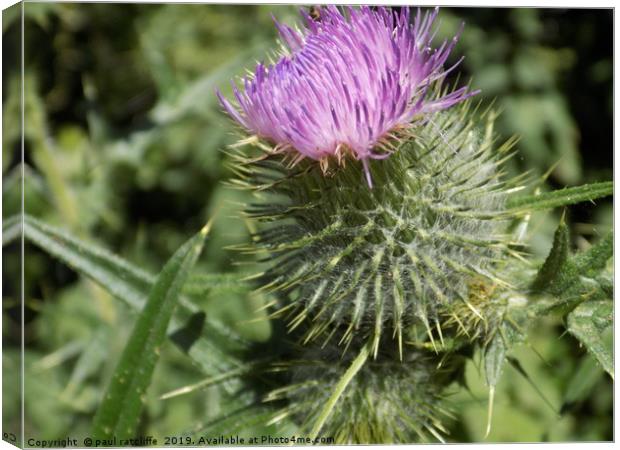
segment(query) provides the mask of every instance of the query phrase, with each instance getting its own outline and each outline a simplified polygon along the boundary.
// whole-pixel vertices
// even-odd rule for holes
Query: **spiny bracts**
[[[447,432],[443,423],[452,416],[445,400],[445,388],[453,381],[461,377],[464,366],[464,358],[453,357],[448,364],[439,367],[439,357],[432,352],[416,351],[408,352],[405,361],[399,361],[395,353],[381,351],[376,360],[366,362],[344,391],[321,430],[321,435],[333,437],[337,444],[361,444],[431,442],[442,441]],[[272,391],[263,400],[267,402],[278,402],[284,405],[274,412],[274,419],[292,418],[304,433],[309,433],[338,384],[352,363],[354,351],[342,358],[337,347],[329,345],[323,348],[312,345],[303,349],[299,359],[280,364],[276,369],[289,374],[289,385]]]
[[[409,329],[420,325],[441,335],[440,322],[451,310],[465,306],[476,313],[475,307],[469,302],[469,289],[473,281],[502,286],[508,285],[502,274],[514,254],[508,227],[510,212],[504,207],[506,195],[515,188],[517,180],[503,181],[502,164],[508,158],[512,140],[496,147],[493,132],[494,113],[473,111],[470,100],[449,110],[439,112],[407,130],[407,135],[398,139],[390,159],[370,161],[376,184],[373,190],[362,184],[363,169],[359,163],[348,164],[325,177],[316,162],[308,161],[289,167],[280,156],[261,149],[256,157],[249,157],[247,147],[235,154],[234,168],[238,176],[234,184],[255,192],[257,201],[246,208],[246,215],[260,224],[253,243],[246,251],[267,254],[268,269],[257,278],[262,289],[280,293],[279,313],[287,318],[291,331],[303,323],[309,326],[303,341],[335,339],[346,348],[358,335],[372,340],[375,356],[382,337],[394,338],[402,352],[402,339],[409,339]],[[474,127],[474,118],[485,127]]]

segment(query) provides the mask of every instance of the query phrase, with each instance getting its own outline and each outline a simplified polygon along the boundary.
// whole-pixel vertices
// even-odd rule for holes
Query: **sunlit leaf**
[[[566,314],[582,302],[609,298],[612,294],[614,284],[601,274],[613,253],[613,235],[610,233],[589,249],[571,257],[569,250],[570,245],[568,229],[562,220],[555,232],[553,246],[547,258],[541,267],[531,287],[534,293],[544,295],[536,300],[533,306],[539,313],[558,312]]]
[[[587,250],[579,253],[574,258],[575,269],[581,274],[592,277],[596,275],[605,268],[609,260],[613,255],[613,233],[609,232],[593,246]]]
[[[613,194],[613,182],[609,181],[562,189],[536,195],[529,195],[513,197],[507,203],[507,207],[512,211],[522,211],[527,212],[566,206],[609,196]]]
[[[154,276],[101,247],[78,239],[63,230],[41,222],[26,215],[24,221],[24,235],[26,239],[60,260],[79,273],[95,281],[134,310],[141,310],[154,280]],[[215,375],[230,370],[241,364],[234,356],[234,352],[245,348],[247,344],[228,328],[211,318],[206,318],[201,336],[192,343],[184,342],[183,350],[189,349],[187,353],[206,375]],[[169,331],[173,333],[183,326],[191,316],[202,310],[183,296],[180,300],[180,307],[173,318]],[[3,228],[10,230],[19,221],[17,217],[5,221]],[[230,393],[236,390],[234,380],[230,380],[223,384]]]
[[[200,232],[185,243],[168,261],[156,279],[151,289],[146,303],[135,324],[131,335],[125,347],[94,420],[93,435],[96,439],[126,438],[133,437],[138,424],[144,401],[146,391],[151,382],[152,375],[159,357],[160,348],[166,336],[166,332],[181,293],[182,288],[192,267],[198,258],[209,228],[205,226]]]
[[[614,374],[613,361],[613,302],[604,300],[602,301],[591,301],[582,303],[569,314],[567,322],[569,332],[577,338],[597,360],[601,365],[613,378]]]

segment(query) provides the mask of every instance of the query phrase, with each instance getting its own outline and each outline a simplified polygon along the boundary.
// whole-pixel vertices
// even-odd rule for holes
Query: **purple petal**
[[[409,8],[402,8],[398,14],[388,8],[348,7],[342,11],[333,5],[319,8],[319,19],[315,20],[305,11],[300,11],[305,25],[301,33],[273,19],[283,43],[290,49],[291,55],[281,57],[273,66],[257,65],[253,77],[244,79],[242,93],[233,82],[234,103],[228,102],[218,90],[216,94],[224,110],[237,122],[249,131],[307,157],[316,159],[335,154],[339,146],[346,145],[362,163],[368,184],[372,185],[368,160],[387,158],[389,154],[372,152],[380,140],[396,127],[405,126],[419,114],[430,114],[450,107],[476,94],[465,87],[429,101],[426,95],[432,83],[440,81],[459,65],[460,61],[445,70],[443,66],[454,47],[460,33],[433,50],[434,24],[439,8],[423,15],[419,9],[413,18]]]

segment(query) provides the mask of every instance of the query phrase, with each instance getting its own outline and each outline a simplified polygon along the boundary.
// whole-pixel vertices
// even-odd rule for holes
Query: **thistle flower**
[[[372,186],[368,160],[385,158],[393,151],[392,140],[413,121],[423,121],[428,114],[445,109],[476,93],[463,88],[430,100],[428,93],[434,82],[443,78],[456,64],[447,70],[443,67],[458,38],[456,37],[435,49],[431,48],[434,34],[431,28],[439,10],[423,15],[419,11],[411,24],[409,8],[403,8],[399,14],[381,6],[374,11],[368,7],[346,9],[346,16],[333,6],[320,8],[319,18],[315,20],[302,11],[306,27],[299,31],[276,22],[286,52],[274,65],[257,64],[253,77],[243,79],[243,92],[232,82],[236,105],[232,104],[218,92],[220,102],[230,116],[249,132],[274,144],[273,151],[286,153],[296,163],[305,158],[319,161],[325,173],[331,158],[342,164],[348,155],[362,162],[368,185]]]
[[[392,334],[403,358],[403,343],[411,339],[411,329],[422,325],[430,339],[442,338],[441,324],[463,305],[480,317],[470,300],[470,286],[475,279],[488,286],[509,286],[502,273],[514,255],[508,227],[510,216],[503,203],[511,187],[501,180],[503,162],[512,142],[496,148],[493,133],[494,113],[472,114],[470,101],[461,101],[473,94],[464,88],[452,91],[441,84],[446,71],[441,68],[456,40],[430,51],[432,25],[438,10],[423,16],[419,12],[410,26],[407,8],[397,15],[386,9],[349,9],[346,17],[333,7],[321,9],[318,22],[306,16],[306,31],[300,32],[279,24],[282,39],[291,52],[268,69],[259,64],[254,78],[245,80],[245,92],[234,89],[240,111],[220,96],[223,105],[245,128],[276,143],[274,148],[255,159],[239,148],[233,167],[236,185],[257,192],[257,202],[245,209],[248,217],[260,223],[249,251],[269,254],[269,266],[256,278],[262,289],[279,293],[279,314],[287,318],[290,332],[307,323],[304,341],[329,340],[336,335],[346,350],[357,336],[372,341],[373,357],[377,357],[382,336]],[[364,163],[344,165],[327,178],[313,160],[320,160],[323,171],[330,156],[343,163],[344,150]],[[359,189],[359,180],[372,170],[375,189]],[[278,155],[279,151],[294,155],[292,165]],[[487,120],[482,134],[477,127],[479,120]]]
[[[258,222],[258,231],[247,251],[269,254],[268,268],[256,278],[263,290],[279,293],[283,302],[279,310],[292,331],[304,324],[308,325],[303,341],[339,339],[346,350],[356,337],[372,340],[375,356],[383,335],[395,337],[402,356],[403,343],[411,339],[412,327],[426,329],[430,339],[442,339],[441,322],[451,316],[460,325],[459,311],[470,311],[484,322],[485,318],[470,299],[494,286],[510,288],[504,272],[517,260],[509,227],[512,213],[504,207],[506,196],[519,186],[520,179],[502,181],[502,166],[514,141],[496,147],[493,131],[494,113],[472,114],[470,100],[438,113],[433,120],[415,128],[415,138],[399,140],[398,148],[389,159],[370,162],[376,184],[375,189],[359,189],[361,166],[351,164],[339,169],[330,177],[322,176],[315,163],[302,162],[293,168],[286,166],[279,157],[253,158],[240,148],[234,166],[238,176],[235,185],[255,192],[257,201],[246,208],[246,216]],[[435,91],[432,95],[440,99],[443,92]],[[475,330],[464,329],[465,334],[475,334]]]

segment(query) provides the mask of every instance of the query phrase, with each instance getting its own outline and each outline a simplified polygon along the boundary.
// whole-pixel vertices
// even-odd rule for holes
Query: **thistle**
[[[495,394],[508,393],[508,428],[525,414],[553,427],[568,412],[559,432],[528,426],[527,435],[499,432],[493,439],[556,439],[611,439],[607,397],[613,385],[600,379],[604,371],[614,379],[614,231],[595,238],[606,226],[573,222],[563,213],[544,261],[526,253],[529,236],[538,255],[549,223],[537,213],[613,195],[612,180],[548,191],[544,176],[522,194],[524,178],[506,179],[503,168],[514,140],[500,143],[492,130],[496,114],[477,105],[469,88],[444,82],[457,38],[437,44],[433,38],[437,12],[410,14],[410,9],[323,7],[305,15],[301,30],[278,24],[284,53],[233,87],[234,99],[219,95],[221,105],[246,134],[232,151],[233,184],[244,189],[244,220],[253,237],[242,249],[259,257],[241,258],[254,275],[198,257],[214,222],[221,231],[231,223],[217,213],[158,270],[159,252],[139,251],[133,257],[149,267],[141,267],[93,242],[90,235],[110,222],[107,206],[75,216],[64,229],[28,213],[58,221],[84,203],[121,192],[101,188],[127,164],[103,153],[154,154],[166,172],[165,189],[175,195],[190,192],[175,182],[184,167],[173,152],[158,156],[158,137],[191,136],[198,118],[186,96],[199,93],[202,83],[157,83],[164,97],[152,110],[153,126],[128,129],[119,140],[107,132],[91,134],[45,121],[57,90],[40,99],[34,86],[38,58],[28,58],[28,78],[14,76],[20,86],[10,92],[6,117],[28,116],[28,132],[22,139],[21,161],[9,147],[3,195],[16,215],[3,214],[3,244],[9,259],[7,276],[21,279],[5,292],[7,335],[5,440],[16,445],[77,446],[77,436],[66,439],[66,424],[79,434],[91,430],[83,446],[125,444],[203,445],[366,444],[479,439],[486,425],[477,408],[487,400],[486,437],[491,432]],[[24,71],[24,30],[38,23],[24,8],[9,10],[4,26],[19,17],[7,42],[21,40]],[[95,110],[107,87],[93,79],[84,96]],[[147,239],[175,243],[181,231],[166,226]],[[150,58],[156,82],[169,79],[167,65]],[[532,55],[550,51],[527,52],[519,42],[517,66],[527,68]],[[133,215],[115,220],[110,238],[131,226]],[[91,15],[74,8],[53,19],[54,23]],[[128,172],[153,173],[149,162],[132,161]],[[222,235],[208,238],[210,255],[220,254]],[[199,17],[238,20],[239,15],[205,11]],[[168,9],[142,17],[158,27]],[[531,110],[536,103],[513,101],[515,113]],[[161,424],[169,437],[140,436]],[[534,392],[553,410],[553,415],[539,412]],[[74,105],[63,101],[53,117],[65,116]],[[55,156],[72,163],[69,171],[55,169]],[[538,382],[556,369],[562,373],[558,382]],[[75,31],[54,25],[61,42]],[[555,136],[573,127],[551,122]],[[475,369],[489,390],[480,396]],[[507,367],[514,369],[503,387],[498,384]],[[72,276],[55,277],[61,262]],[[251,314],[258,303],[273,314]],[[241,329],[256,321],[263,321],[261,329]],[[528,384],[508,386],[520,374]],[[34,259],[25,265],[25,251],[35,250]],[[562,99],[550,82],[553,104]],[[100,117],[98,131],[111,128]],[[446,418],[464,419],[452,428]],[[145,216],[149,229],[162,228]],[[72,90],[63,100],[79,99]],[[59,128],[57,138],[47,128]]]
[[[432,353],[420,351],[408,352],[406,360],[401,362],[389,351],[380,353],[377,359],[366,363],[352,380],[331,412],[331,419],[321,428],[321,436],[332,436],[338,444],[369,444],[442,440],[447,431],[441,423],[452,415],[445,401],[443,391],[453,380],[462,377],[464,358],[454,358],[448,366],[437,367],[438,358]],[[324,405],[329,402],[330,396],[354,359],[349,355],[341,359],[339,349],[333,346],[322,348],[311,346],[300,349],[301,357],[282,364],[275,370],[288,372],[290,380],[287,386],[273,390],[264,400],[269,403],[285,401],[284,406],[275,411],[274,418],[281,420],[286,417],[293,418],[305,434],[311,435],[314,424],[322,420],[320,416]]]
[[[401,349],[403,336],[411,325],[421,324],[428,330],[439,327],[440,315],[447,309],[463,305],[476,312],[469,300],[469,286],[473,280],[482,280],[490,285],[509,285],[502,275],[503,266],[512,258],[504,202],[509,186],[500,180],[502,160],[508,156],[509,143],[494,149],[492,135],[481,136],[468,117],[470,104],[466,103],[458,108],[433,115],[433,125],[412,128],[415,138],[402,141],[391,157],[371,164],[377,184],[373,189],[358,186],[362,168],[352,163],[326,178],[314,163],[299,164],[291,170],[277,157],[270,156],[251,159],[241,155],[237,168],[241,178],[237,183],[257,192],[259,201],[247,208],[247,215],[263,224],[250,251],[262,250],[270,254],[270,266],[258,280],[264,289],[282,292],[286,299],[280,313],[287,315],[291,330],[305,322],[312,324],[304,340],[320,337],[327,340],[336,335],[345,346],[359,333],[373,340],[376,353],[383,332],[396,338]],[[488,115],[488,131],[494,117]]]
[[[221,105],[246,131],[273,144],[270,152],[286,154],[294,164],[305,158],[319,161],[324,172],[328,170],[330,159],[342,165],[349,156],[362,162],[368,184],[372,184],[368,160],[387,158],[395,149],[392,142],[414,122],[423,121],[426,115],[449,107],[474,94],[462,88],[435,98],[429,96],[434,82],[443,78],[453,67],[445,71],[443,66],[458,38],[432,49],[433,34],[432,27],[438,10],[422,16],[419,11],[411,25],[409,9],[404,7],[398,16],[389,9],[380,7],[375,12],[366,6],[360,9],[346,8],[348,18],[333,6],[320,9],[317,21],[303,12],[305,27],[301,32],[277,23],[285,52],[276,63],[270,66],[258,63],[252,77],[243,79],[243,92],[232,83],[237,105],[233,105],[218,92]]]
[[[451,381],[461,380],[463,356],[470,357],[476,345],[483,350],[489,395],[489,426],[495,387],[509,346],[523,341],[530,314],[525,294],[528,282],[516,273],[525,272],[511,226],[525,210],[507,206],[510,194],[522,188],[523,177],[506,181],[502,167],[510,155],[513,138],[499,145],[492,129],[496,115],[490,109],[481,112],[470,98],[477,92],[445,85],[445,62],[457,39],[433,49],[433,24],[438,10],[411,19],[408,7],[397,14],[386,8],[320,9],[316,19],[304,13],[305,27],[300,31],[276,23],[286,52],[270,65],[258,64],[253,75],[244,79],[242,91],[233,83],[235,103],[218,93],[222,107],[249,135],[233,147],[234,185],[255,193],[255,202],[246,206],[244,215],[257,224],[252,243],[243,250],[265,256],[266,269],[254,277],[261,290],[275,293],[273,317],[284,317],[290,334],[302,348],[301,357],[280,360],[290,373],[290,385],[273,390],[266,399],[286,402],[271,422],[289,416],[313,438],[320,432],[335,435],[340,443],[410,442],[431,435],[441,440],[442,393]]]
[[[337,338],[346,346],[359,334],[371,339],[376,355],[382,335],[387,329],[402,351],[403,336],[412,325],[423,324],[432,338],[431,329],[440,329],[440,311],[463,303],[476,312],[468,300],[468,285],[474,278],[505,285],[500,269],[511,253],[503,204],[508,187],[501,179],[501,165],[512,142],[495,149],[493,143],[493,114],[486,113],[488,124],[483,134],[474,127],[468,90],[442,88],[443,65],[456,40],[431,51],[432,24],[438,11],[422,16],[419,11],[411,26],[407,7],[398,16],[386,9],[348,9],[348,19],[332,6],[321,10],[318,22],[306,16],[306,30],[298,32],[279,24],[281,36],[292,53],[268,68],[259,63],[254,78],[244,80],[245,92],[234,91],[241,112],[220,96],[223,107],[253,136],[239,144],[255,142],[262,150],[251,158],[246,151],[236,153],[237,185],[255,191],[259,202],[247,208],[247,216],[263,224],[249,251],[266,251],[270,256],[270,267],[258,278],[263,289],[281,292],[285,300],[279,312],[287,315],[291,331],[306,321],[311,324],[304,340]],[[333,156],[342,166],[326,175],[326,160]],[[363,164],[345,162],[344,147]],[[374,178],[375,188],[359,186],[365,175],[370,185],[369,172]]]

